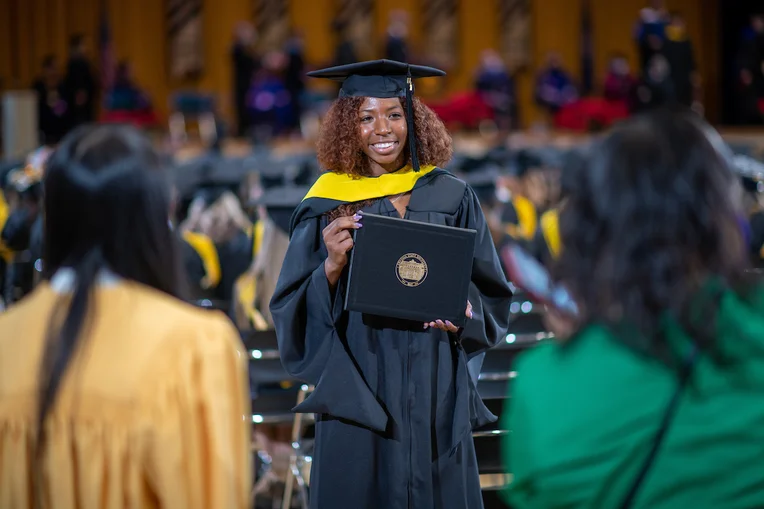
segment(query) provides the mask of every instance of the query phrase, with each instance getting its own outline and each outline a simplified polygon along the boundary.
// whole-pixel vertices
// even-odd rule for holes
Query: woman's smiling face
[[[365,99],[359,109],[358,114],[360,133],[360,142],[363,151],[369,159],[372,174],[376,176],[401,169],[405,162],[405,150],[408,128],[401,102],[398,98],[370,98]]]

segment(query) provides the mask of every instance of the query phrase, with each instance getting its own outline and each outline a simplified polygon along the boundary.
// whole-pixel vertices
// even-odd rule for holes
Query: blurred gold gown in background
[[[94,316],[59,390],[58,399],[46,421],[47,442],[43,478],[46,508],[65,509],[124,508],[247,509],[251,479],[249,396],[246,353],[236,330],[223,314],[197,309],[139,284],[116,279],[110,284],[99,283],[94,295]],[[0,316],[0,506],[4,509],[30,509],[34,508],[32,465],[36,437],[39,371],[49,316],[61,296],[56,289],[56,276],[51,283],[43,283],[29,296]]]

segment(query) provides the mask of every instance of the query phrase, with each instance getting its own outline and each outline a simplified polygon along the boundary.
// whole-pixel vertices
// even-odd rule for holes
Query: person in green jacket
[[[559,339],[536,347],[519,357],[503,428],[512,430],[503,446],[503,457],[514,478],[504,494],[512,509],[561,508],[739,509],[764,507],[764,289],[746,274],[747,248],[739,221],[742,216],[739,180],[729,164],[729,155],[719,135],[692,113],[663,110],[626,120],[599,143],[578,175],[580,184],[568,199],[560,227],[563,249],[553,271],[575,298],[580,312],[574,320],[552,313],[548,318]]]

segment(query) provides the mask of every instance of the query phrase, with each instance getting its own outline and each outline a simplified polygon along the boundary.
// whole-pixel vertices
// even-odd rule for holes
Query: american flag
[[[108,90],[112,88],[114,82],[116,67],[111,29],[107,4],[107,0],[102,0],[101,5],[101,15],[99,31],[100,64],[101,78],[101,86],[103,90]]]

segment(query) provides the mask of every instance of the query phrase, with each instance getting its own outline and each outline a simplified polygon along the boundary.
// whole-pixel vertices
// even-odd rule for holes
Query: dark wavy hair
[[[321,167],[334,172],[363,176],[371,176],[367,155],[363,151],[360,142],[358,112],[365,99],[361,97],[344,97],[336,100],[327,113],[322,124],[317,145],[317,158]],[[415,129],[418,145],[417,153],[421,165],[444,166],[451,158],[453,153],[452,140],[444,124],[434,112],[415,97],[413,103]],[[405,149],[407,164],[412,164],[408,144]],[[405,110],[404,100],[400,99],[401,103]]]
[[[55,404],[59,389],[71,362],[87,336],[87,327],[94,313],[93,291],[100,271],[107,268],[122,278],[139,283],[181,299],[185,293],[185,282],[178,256],[178,245],[168,223],[171,198],[169,182],[159,156],[148,138],[131,126],[110,125],[81,127],[67,135],[47,163],[43,184],[44,202],[44,276],[47,280],[62,267],[74,270],[75,282],[71,295],[61,298],[52,314],[40,372],[40,389],[34,482],[39,482],[45,441],[45,419]]]
[[[600,323],[618,329],[618,337],[628,345],[647,354],[668,360],[670,356],[661,337],[662,321],[667,315],[675,318],[701,348],[711,347],[714,340],[716,299],[699,302],[701,290],[711,277],[719,278],[725,285],[742,290],[747,261],[744,236],[739,224],[739,180],[733,172],[727,147],[716,132],[692,112],[672,110],[653,111],[625,121],[587,151],[584,163],[576,166],[577,175],[561,217],[561,241],[565,247],[555,267],[556,276],[571,290],[582,310],[581,324]],[[701,308],[703,315],[701,321],[696,318]]]
[[[317,146],[317,158],[321,167],[336,173],[363,176],[371,176],[368,159],[360,144],[358,112],[365,99],[364,97],[344,97],[336,100],[327,113],[322,123]],[[414,125],[417,141],[417,153],[420,165],[432,165],[441,167],[450,161],[453,154],[452,138],[440,118],[428,107],[413,97]],[[368,203],[369,201],[343,205],[329,213],[330,221],[340,216],[351,215]],[[407,143],[405,150],[406,164],[411,164],[410,148]],[[401,104],[405,107],[404,99],[400,98]]]

